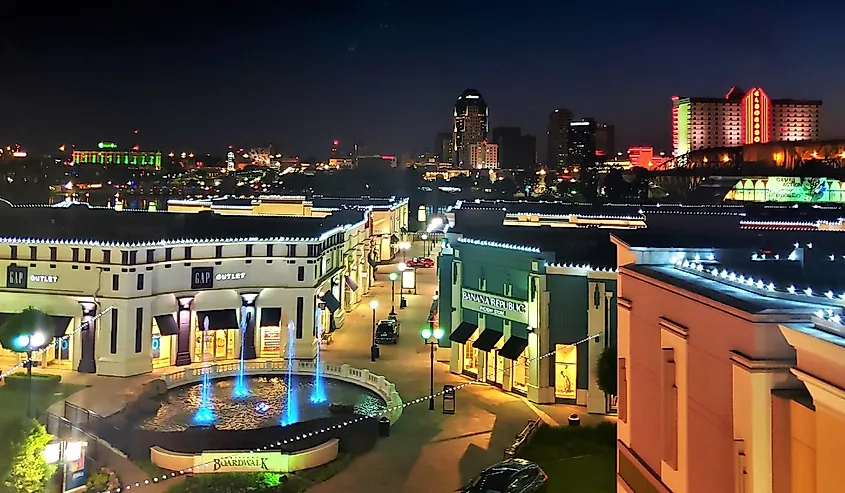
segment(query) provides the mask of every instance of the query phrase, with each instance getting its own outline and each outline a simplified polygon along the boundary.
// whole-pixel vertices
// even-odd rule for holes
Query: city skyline
[[[490,106],[489,128],[518,126],[538,138],[537,153],[544,158],[548,113],[559,107],[571,109],[575,118],[589,117],[615,126],[618,149],[644,144],[667,150],[671,145],[671,95],[719,95],[727,86],[762,87],[777,97],[822,99],[821,139],[845,135],[845,119],[839,115],[845,101],[835,90],[834,76],[809,80],[794,75],[800,70],[775,72],[771,67],[837,66],[823,62],[834,53],[826,33],[814,31],[788,43],[754,28],[789,13],[758,12],[750,5],[730,9],[737,20],[756,20],[746,33],[728,40],[682,37],[666,44],[668,33],[657,29],[674,18],[655,6],[619,8],[608,13],[581,7],[566,13],[560,7],[538,7],[525,12],[507,12],[495,7],[480,11],[470,1],[449,11],[454,19],[477,16],[479,25],[495,26],[497,36],[483,48],[475,41],[455,44],[454,58],[445,61],[435,55],[458,38],[445,29],[439,38],[410,36],[424,22],[442,23],[442,9],[426,8],[410,17],[406,7],[382,3],[322,10],[316,6],[223,13],[212,8],[195,14],[183,9],[167,13],[150,8],[132,17],[132,30],[125,30],[126,18],[115,10],[55,12],[45,21],[15,6],[20,22],[6,28],[12,40],[24,35],[40,38],[30,44],[6,40],[2,50],[14,61],[15,77],[4,78],[0,88],[8,96],[0,112],[0,134],[5,142],[18,142],[34,150],[48,151],[60,144],[94,145],[103,140],[129,143],[134,128],[140,129],[139,143],[147,149],[189,149],[206,152],[232,145],[250,147],[271,143],[285,151],[303,155],[324,156],[335,139],[344,147],[358,141],[390,153],[418,152],[432,147],[432,136],[449,128],[453,101],[465,88],[477,88]],[[696,14],[697,23],[714,22],[718,4],[709,9],[683,5],[675,15]],[[565,15],[583,19],[561,34],[551,27]],[[583,36],[604,26],[618,34],[609,40]],[[665,62],[683,51],[690,62],[669,68]],[[327,30],[326,36],[306,36],[316,21]],[[269,16],[279,20],[270,26],[260,19]],[[583,76],[573,77],[571,68],[577,66]],[[632,24],[644,35],[633,38]],[[63,49],[58,56],[55,47],[61,41]],[[704,55],[718,51],[716,59]],[[800,21],[800,12],[789,17]]]

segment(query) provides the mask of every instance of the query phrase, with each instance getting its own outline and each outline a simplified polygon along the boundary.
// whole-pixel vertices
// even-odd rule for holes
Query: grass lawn
[[[63,399],[76,392],[85,388],[85,386],[59,383],[48,389],[38,387],[33,385],[32,404],[33,415],[37,416],[47,410],[49,406]],[[0,400],[3,404],[0,408],[0,420],[25,416],[27,411],[28,397],[28,391],[25,389],[12,388],[8,386],[0,387]]]
[[[596,427],[551,427],[543,424],[519,451],[518,456],[536,462],[548,475],[548,491],[552,492],[563,491],[575,493],[616,493],[615,470],[616,472],[615,425],[611,423],[603,423]]]

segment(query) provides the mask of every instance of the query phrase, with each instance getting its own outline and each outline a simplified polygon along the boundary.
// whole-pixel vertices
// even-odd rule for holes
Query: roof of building
[[[757,314],[802,313],[809,317],[819,310],[820,306],[811,300],[801,301],[781,298],[754,291],[740,285],[734,285],[690,271],[677,268],[671,265],[628,265],[623,268],[659,281],[675,286],[691,293],[700,295],[750,314]]]
[[[132,210],[117,211],[112,209],[93,207],[83,204],[76,204],[63,207],[26,207],[0,208],[0,241],[13,242],[41,241],[52,242],[88,242],[104,244],[146,244],[168,242],[240,241],[250,239],[271,241],[285,239],[318,239],[326,233],[336,228],[358,223],[365,219],[365,212],[356,210],[340,210],[323,217],[221,215],[209,211],[193,213],[152,212]]]
[[[359,197],[332,197],[320,195],[316,195],[312,197],[312,202],[315,207],[337,209],[357,209],[361,208],[386,209],[394,208],[408,201],[408,198],[393,197],[371,197],[367,196]]]

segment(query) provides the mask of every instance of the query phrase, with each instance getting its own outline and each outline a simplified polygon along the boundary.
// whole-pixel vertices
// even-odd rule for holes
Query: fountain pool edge
[[[319,367],[323,377],[342,381],[365,388],[379,395],[385,402],[388,410],[385,415],[393,425],[402,414],[403,403],[394,385],[382,376],[373,374],[369,370],[353,368],[345,364],[341,365],[322,363]],[[235,361],[227,363],[211,364],[200,367],[185,368],[161,375],[161,380],[165,382],[168,390],[186,385],[199,383],[206,374],[211,380],[237,377],[241,363]],[[288,359],[261,361],[245,361],[243,364],[245,376],[285,376],[288,371]],[[318,368],[314,362],[295,360],[292,374],[302,376],[314,376]]]

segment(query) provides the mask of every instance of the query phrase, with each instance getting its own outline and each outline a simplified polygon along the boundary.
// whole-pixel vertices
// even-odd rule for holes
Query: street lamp
[[[379,305],[377,300],[373,299],[369,304],[369,305],[372,310],[372,334],[371,357],[371,362],[375,362],[378,354],[378,347],[376,344],[376,311]]]
[[[399,242],[398,247],[402,252],[403,258],[403,263],[406,262],[406,254],[407,250],[411,248],[411,244],[410,243],[406,241],[401,241],[403,242]]]
[[[399,274],[402,279],[402,283],[404,283],[404,273],[407,269],[407,264],[404,262],[400,262],[397,267]],[[404,296],[404,288],[400,282],[400,310],[406,306],[406,302]]]
[[[37,351],[43,348],[47,341],[46,336],[41,332],[36,332],[31,334],[21,334],[14,339],[14,345],[21,351],[26,353],[26,360],[25,365],[27,369],[28,385],[27,417],[32,417],[32,364],[33,366],[32,356],[33,352]]]
[[[421,330],[421,336],[424,340],[425,344],[430,347],[430,385],[429,410],[432,411],[435,409],[434,391],[434,371],[435,347],[444,335],[443,329],[437,328],[432,328],[433,323],[430,323],[430,327],[426,327]]]
[[[80,460],[83,454],[83,450],[88,442],[76,441],[71,442],[65,441],[49,443],[42,453],[46,463],[51,464],[61,463],[59,467],[61,471],[60,480],[61,478],[61,486],[59,491],[65,492],[68,480],[67,475],[68,465]]]
[[[428,257],[428,241],[427,243],[428,238],[428,234],[424,233],[422,234],[421,235],[421,239],[423,242],[424,252],[424,256]]]
[[[391,272],[388,276],[391,283],[391,310],[390,315],[394,317],[396,316],[395,307],[395,281],[399,278],[399,274],[395,272]]]

